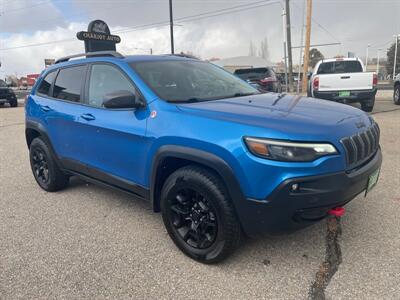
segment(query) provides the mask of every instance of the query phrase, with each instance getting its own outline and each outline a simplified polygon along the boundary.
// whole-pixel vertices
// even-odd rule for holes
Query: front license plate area
[[[349,97],[350,95],[350,91],[340,91],[339,93],[339,97]]]
[[[366,191],[365,192],[365,196],[374,188],[378,181],[379,176],[380,172],[380,169],[376,169],[369,177],[367,183]]]

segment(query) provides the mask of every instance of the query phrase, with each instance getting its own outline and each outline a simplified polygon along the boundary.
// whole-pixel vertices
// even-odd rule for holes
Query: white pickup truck
[[[377,75],[372,72],[366,72],[365,68],[361,60],[357,58],[337,58],[333,59],[326,59],[319,61],[315,67],[313,72],[310,76],[308,91],[308,96],[323,99],[344,103],[360,102],[363,111],[371,112],[373,108],[375,100],[375,96],[377,91]]]

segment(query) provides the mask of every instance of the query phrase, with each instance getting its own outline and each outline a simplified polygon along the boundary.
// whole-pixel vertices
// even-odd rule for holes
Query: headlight
[[[293,162],[308,162],[313,161],[322,156],[337,154],[338,153],[336,149],[333,145],[326,143],[318,143],[294,142],[278,140],[274,140],[257,138],[245,137],[245,142],[250,152],[257,156],[273,160]]]

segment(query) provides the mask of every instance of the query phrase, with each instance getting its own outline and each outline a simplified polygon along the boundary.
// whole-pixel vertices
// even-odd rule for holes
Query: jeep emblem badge
[[[363,122],[358,122],[355,124],[358,129],[365,127],[366,127],[365,123]]]

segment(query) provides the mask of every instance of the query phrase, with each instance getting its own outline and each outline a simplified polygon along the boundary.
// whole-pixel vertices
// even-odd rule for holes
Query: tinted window
[[[2,80],[0,80],[0,87],[7,87],[6,83]]]
[[[267,77],[275,77],[275,74],[272,69],[266,68],[253,68],[249,69],[240,69],[235,71],[234,74],[236,75],[242,79],[247,80],[247,79],[254,80],[258,80],[263,79]]]
[[[151,61],[132,63],[131,65],[138,74],[161,99],[173,102],[191,102],[211,100],[233,97],[239,97],[245,95],[258,93],[258,91],[243,81],[232,74],[212,64],[195,60],[167,60],[163,61]]]
[[[80,96],[81,86],[84,80],[84,74],[85,66],[77,66],[73,67],[62,69],[61,68],[56,80],[53,91],[53,96],[57,98],[69,101],[76,102],[80,102]]]
[[[335,62],[331,62],[321,63],[318,69],[317,74],[325,74],[342,73],[346,73],[363,72],[362,67],[359,61],[333,61]]]
[[[55,71],[48,73],[42,81],[39,86],[37,92],[42,94],[45,95],[49,95],[50,89],[51,86],[53,82],[57,72]]]
[[[88,104],[94,106],[98,107],[102,107],[105,95],[115,92],[120,91],[129,91],[136,95],[136,91],[133,85],[121,71],[115,67],[108,65],[96,64],[92,66],[91,71],[89,87],[89,91]]]

